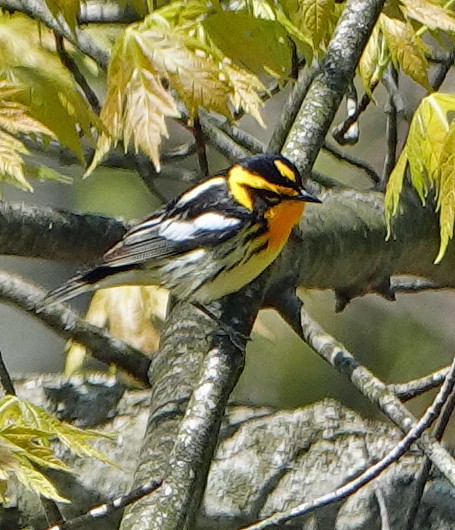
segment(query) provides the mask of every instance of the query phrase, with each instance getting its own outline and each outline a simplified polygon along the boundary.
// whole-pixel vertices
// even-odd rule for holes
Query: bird
[[[45,304],[62,302],[89,291],[123,285],[157,285],[167,288],[177,299],[191,302],[202,306],[239,290],[253,280],[275,260],[286,243],[295,224],[299,221],[307,202],[320,203],[320,199],[306,191],[296,166],[280,154],[259,154],[242,159],[178,196],[128,230],[120,241],[105,253],[99,265],[77,275],[47,294]]]

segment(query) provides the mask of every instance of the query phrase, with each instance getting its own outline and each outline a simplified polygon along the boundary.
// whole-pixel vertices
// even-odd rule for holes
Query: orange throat
[[[287,201],[272,208],[265,213],[269,228],[269,249],[280,250],[288,240],[292,229],[299,220],[305,208],[305,203],[296,201]]]

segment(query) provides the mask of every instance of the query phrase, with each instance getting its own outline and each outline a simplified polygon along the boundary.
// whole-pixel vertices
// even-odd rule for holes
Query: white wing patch
[[[207,230],[220,231],[230,229],[242,222],[239,218],[229,217],[213,212],[208,212],[199,216],[191,221],[183,221],[169,220],[162,223],[159,231],[159,235],[165,238],[175,241],[182,241],[193,238],[198,230]]]
[[[184,193],[176,204],[177,207],[181,207],[194,200],[201,194],[209,190],[210,188],[218,186],[226,185],[226,180],[222,177],[214,177],[216,178],[211,178],[185,193]]]

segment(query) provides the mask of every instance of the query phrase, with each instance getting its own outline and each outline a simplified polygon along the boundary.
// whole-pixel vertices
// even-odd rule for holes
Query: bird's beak
[[[301,187],[299,195],[294,198],[300,201],[318,203],[323,203],[320,199],[315,196],[310,194],[305,190]]]

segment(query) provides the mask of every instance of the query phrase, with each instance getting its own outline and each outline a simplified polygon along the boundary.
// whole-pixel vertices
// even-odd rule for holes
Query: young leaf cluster
[[[381,78],[390,60],[396,68],[401,70],[426,89],[431,90],[428,75],[429,63],[427,57],[429,47],[422,37],[425,32],[429,30],[437,39],[441,33],[445,33],[452,39],[455,33],[455,18],[452,11],[430,0],[389,0],[386,4],[385,8],[379,19],[361,58],[359,66],[359,74],[368,93],[374,87]]]
[[[415,113],[411,123],[406,144],[392,173],[389,180],[385,197],[386,217],[390,232],[391,219],[397,212],[407,167],[409,167],[410,178],[413,186],[417,191],[423,204],[430,193],[435,193],[437,201],[437,209],[439,213],[440,235],[441,242],[439,252],[435,262],[441,262],[449,241],[452,238],[455,218],[455,96],[450,94],[435,93],[424,98]]]
[[[13,15],[0,11],[0,178],[26,190],[32,189],[26,177],[51,178],[65,181],[65,177],[47,168],[30,164],[23,156],[30,154],[23,141],[28,137],[39,138],[45,142],[54,139],[64,146],[69,148],[76,154],[80,161],[84,162],[82,142],[84,137],[92,138],[94,127],[100,127],[99,119],[90,107],[68,71],[62,64],[56,52],[52,34],[27,17],[17,13]]]
[[[30,403],[13,396],[6,396],[0,400],[0,502],[6,502],[8,482],[14,477],[26,487],[40,495],[61,502],[68,502],[59,493],[55,487],[42,470],[54,469],[68,472],[72,471],[67,465],[55,456],[50,442],[57,439],[78,456],[87,456],[95,458],[107,463],[111,463],[106,456],[91,446],[88,442],[105,435],[89,430],[82,430],[61,422],[42,409]]]
[[[236,10],[224,9],[218,4],[214,5],[201,0],[173,2],[154,11],[141,22],[128,26],[114,46],[108,72],[108,92],[100,115],[106,130],[99,137],[95,156],[87,173],[91,172],[111,148],[121,141],[126,149],[130,146],[147,154],[158,168],[161,137],[167,137],[166,119],[180,117],[182,113],[178,103],[184,103],[184,113],[191,121],[200,107],[230,118],[241,108],[262,123],[260,111],[262,105],[260,94],[266,90],[258,75],[265,73],[284,80],[289,75],[292,63],[292,41],[307,55],[311,55],[311,47],[307,38],[291,21],[280,7],[263,0],[240,3]]]

